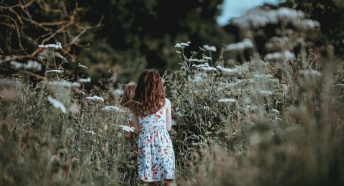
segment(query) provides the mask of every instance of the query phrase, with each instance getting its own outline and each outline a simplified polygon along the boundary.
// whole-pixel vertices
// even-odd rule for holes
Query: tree
[[[336,54],[343,57],[344,55],[344,40],[343,42],[344,34],[344,13],[343,15],[344,8],[343,1],[339,0],[287,0],[286,2],[281,4],[281,6],[287,6],[292,8],[301,10],[305,12],[307,16],[320,22],[321,26],[321,32],[323,33],[322,44],[329,43],[334,45],[335,53]]]
[[[216,24],[216,18],[220,12],[218,7],[222,2],[222,0],[217,0],[213,1],[207,0],[193,0],[185,1],[181,0],[169,1],[147,0],[146,1],[136,0],[131,1],[121,0],[114,0],[108,1],[102,0],[80,1],[79,5],[85,9],[85,13],[84,20],[93,23],[101,19],[104,26],[97,30],[97,37],[105,38],[114,50],[122,52],[125,51],[137,56],[138,58],[143,57],[147,62],[147,67],[153,67],[162,70],[168,67],[173,67],[178,61],[174,46],[176,42],[182,42],[191,41],[193,47],[195,48],[204,44],[213,44],[221,47],[224,38],[226,38],[226,33]]]

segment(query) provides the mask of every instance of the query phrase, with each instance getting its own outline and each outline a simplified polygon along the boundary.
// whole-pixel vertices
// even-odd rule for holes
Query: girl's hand
[[[127,133],[124,135],[126,140],[132,140],[132,133]]]
[[[126,134],[126,139],[132,141],[136,140],[136,136],[137,137],[135,133],[133,132],[129,132],[131,133]],[[128,136],[128,137],[127,138],[127,136]]]
[[[178,133],[174,130],[172,128],[169,132],[170,136],[174,136],[174,138],[177,134]]]

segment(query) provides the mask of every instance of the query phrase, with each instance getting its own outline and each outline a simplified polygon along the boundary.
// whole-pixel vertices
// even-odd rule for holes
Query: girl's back
[[[168,179],[174,179],[175,166],[174,157],[174,153],[172,143],[170,137],[168,133],[166,124],[168,123],[167,120],[169,120],[168,115],[169,109],[171,109],[171,104],[169,100],[165,98],[165,105],[153,114],[145,116],[138,117],[140,132],[137,143],[138,143],[138,165],[139,169],[138,172],[140,177],[143,181],[150,182],[158,181]]]

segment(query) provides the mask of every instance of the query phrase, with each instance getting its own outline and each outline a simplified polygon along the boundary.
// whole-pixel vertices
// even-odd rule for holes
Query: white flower
[[[222,98],[224,99],[219,99],[218,102],[223,103],[236,103],[237,100],[233,98]]]
[[[34,70],[39,71],[42,69],[42,65],[39,63],[35,61],[30,60],[26,63],[20,63],[16,61],[12,61],[9,63],[13,66],[14,66],[15,69],[30,69]]]
[[[105,106],[105,107],[101,109],[101,110],[109,112],[113,111],[114,112],[124,112],[126,111],[118,107],[114,106]]]
[[[288,50],[287,50],[283,52],[277,52],[268,54],[264,57],[266,61],[267,60],[271,61],[280,60],[285,60],[287,61],[295,59],[295,57],[294,53],[292,53]]]
[[[52,44],[40,45],[37,47],[42,48],[51,48],[58,49],[62,49],[62,46],[60,42],[56,42],[56,44]]]
[[[188,59],[189,62],[197,62],[204,63],[208,61],[205,59],[201,59],[191,58],[193,59]]]
[[[87,69],[88,67],[79,63],[78,66],[81,68]]]
[[[270,111],[276,114],[279,114],[280,112],[280,111],[276,109],[273,109]]]
[[[287,94],[289,89],[288,85],[284,84],[280,85],[282,86],[283,94],[286,95]]]
[[[303,21],[303,26],[302,24],[303,28],[305,28],[307,30],[312,30],[320,27],[320,23],[316,21],[308,19],[307,19]]]
[[[203,48],[208,51],[214,52],[218,51],[217,50],[215,46],[203,45]]]
[[[246,111],[254,111],[258,109],[259,108],[255,105],[247,105],[246,108],[243,109]]]
[[[91,82],[91,78],[89,76],[88,78],[84,79],[86,78],[81,78],[77,81],[81,83],[86,83]]]
[[[49,96],[48,95],[48,100],[55,108],[60,109],[63,113],[67,113],[67,111],[65,107],[62,103],[55,99]]]
[[[188,47],[191,42],[189,41],[186,43],[177,43],[175,46],[175,48],[179,48],[184,49],[186,47]]]
[[[268,74],[264,74],[256,73],[255,75],[254,73],[254,78],[259,79],[268,79],[274,77],[272,75]]]
[[[97,96],[94,96],[90,97],[86,97],[87,100],[95,101],[104,102],[104,99],[101,97]]]
[[[221,72],[222,74],[230,76],[236,76],[249,71],[249,68],[247,64],[242,64],[244,65],[237,66],[233,68],[225,68],[220,66],[216,66],[216,68],[218,68]]]
[[[96,135],[96,133],[94,131],[90,130],[89,131],[84,129],[82,129],[84,132],[92,135]]]
[[[51,81],[47,83],[52,86],[56,86],[71,87],[80,87],[80,83],[76,82],[71,82],[64,80],[60,80],[62,81]]]
[[[56,73],[60,74],[64,72],[63,70],[47,70],[46,73]]]
[[[216,71],[217,69],[213,67],[210,67],[208,63],[203,63],[205,64],[193,65],[192,66],[205,71]]]
[[[257,90],[258,93],[262,96],[271,96],[273,94],[272,91],[266,90]]]
[[[123,131],[129,132],[133,132],[136,130],[134,129],[136,128],[127,126],[121,125],[118,126],[121,127]]]
[[[321,72],[320,72],[316,70],[311,69],[307,70],[300,70],[300,74],[308,76],[315,76],[320,77],[321,76]]]
[[[208,60],[212,60],[212,58],[207,56],[203,56],[203,59]]]
[[[251,40],[246,38],[247,39],[244,39],[240,42],[227,45],[224,50],[227,51],[242,51],[248,48],[253,48],[253,46],[254,46],[252,41]]]
[[[189,80],[191,81],[197,85],[197,86],[202,84],[206,79],[207,78],[207,74],[205,73],[196,73],[195,75],[194,73],[192,80],[190,77]]]
[[[211,110],[209,106],[203,106],[203,109],[209,111]]]
[[[123,95],[124,92],[123,89],[117,88],[119,89],[115,89],[113,92],[114,95],[119,97],[119,96]]]

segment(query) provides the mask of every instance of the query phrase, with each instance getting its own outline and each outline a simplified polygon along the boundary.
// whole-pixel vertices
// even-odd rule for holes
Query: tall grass
[[[173,132],[171,132],[177,163],[177,184],[184,185],[342,185],[344,181],[344,149],[343,145],[344,113],[344,75],[343,62],[332,58],[324,59],[315,57],[314,52],[304,53],[297,59],[284,57],[270,61],[263,60],[257,55],[247,62],[235,65],[225,59],[224,55],[214,62],[210,51],[202,50],[192,53],[191,57],[186,57],[183,50],[189,43],[175,45],[180,48],[177,52],[180,56],[180,69],[164,74],[166,94],[172,101],[173,113]],[[143,185],[136,176],[130,142],[125,140],[119,125],[125,125],[128,111],[119,106],[120,95],[98,90],[85,91],[83,83],[69,82],[67,74],[56,72],[47,74],[40,83],[32,84],[28,82],[24,75],[20,78],[4,79],[0,81],[0,173],[0,185]],[[105,107],[111,105],[115,107]]]
[[[190,64],[191,59],[187,59],[181,51],[182,69],[173,73],[169,77],[169,90],[171,94],[174,112],[176,135],[174,139],[181,177],[180,185],[343,185],[344,164],[342,143],[344,139],[343,134],[343,119],[344,115],[343,94],[343,63],[335,60],[325,62],[313,59],[310,54],[307,58],[288,61],[284,59],[274,63],[262,61],[259,57],[253,58],[250,62],[231,68],[220,67],[210,68],[200,65]]]
[[[343,103],[343,63],[334,61],[309,63],[312,59],[288,61],[283,61],[276,63],[266,62],[256,57],[247,63],[231,68],[221,66],[205,68],[181,54],[181,69],[165,74],[167,96],[171,98],[173,105],[174,133],[171,133],[177,160],[177,182],[181,185],[339,185],[343,183],[343,123],[344,110]],[[55,77],[42,81],[35,86],[16,80],[2,80],[2,90],[10,90],[15,95],[11,99],[1,98],[1,124],[0,137],[1,185],[141,185],[135,176],[130,142],[124,140],[123,133],[117,125],[125,123],[127,111],[106,112],[102,109],[107,105],[118,105],[118,96],[114,101],[106,92],[97,95],[105,98],[104,102],[93,101],[85,98],[95,94],[83,92],[81,88],[52,84],[52,80],[59,81],[64,77]],[[63,103],[67,110],[66,114],[53,107],[47,98],[49,95]]]

